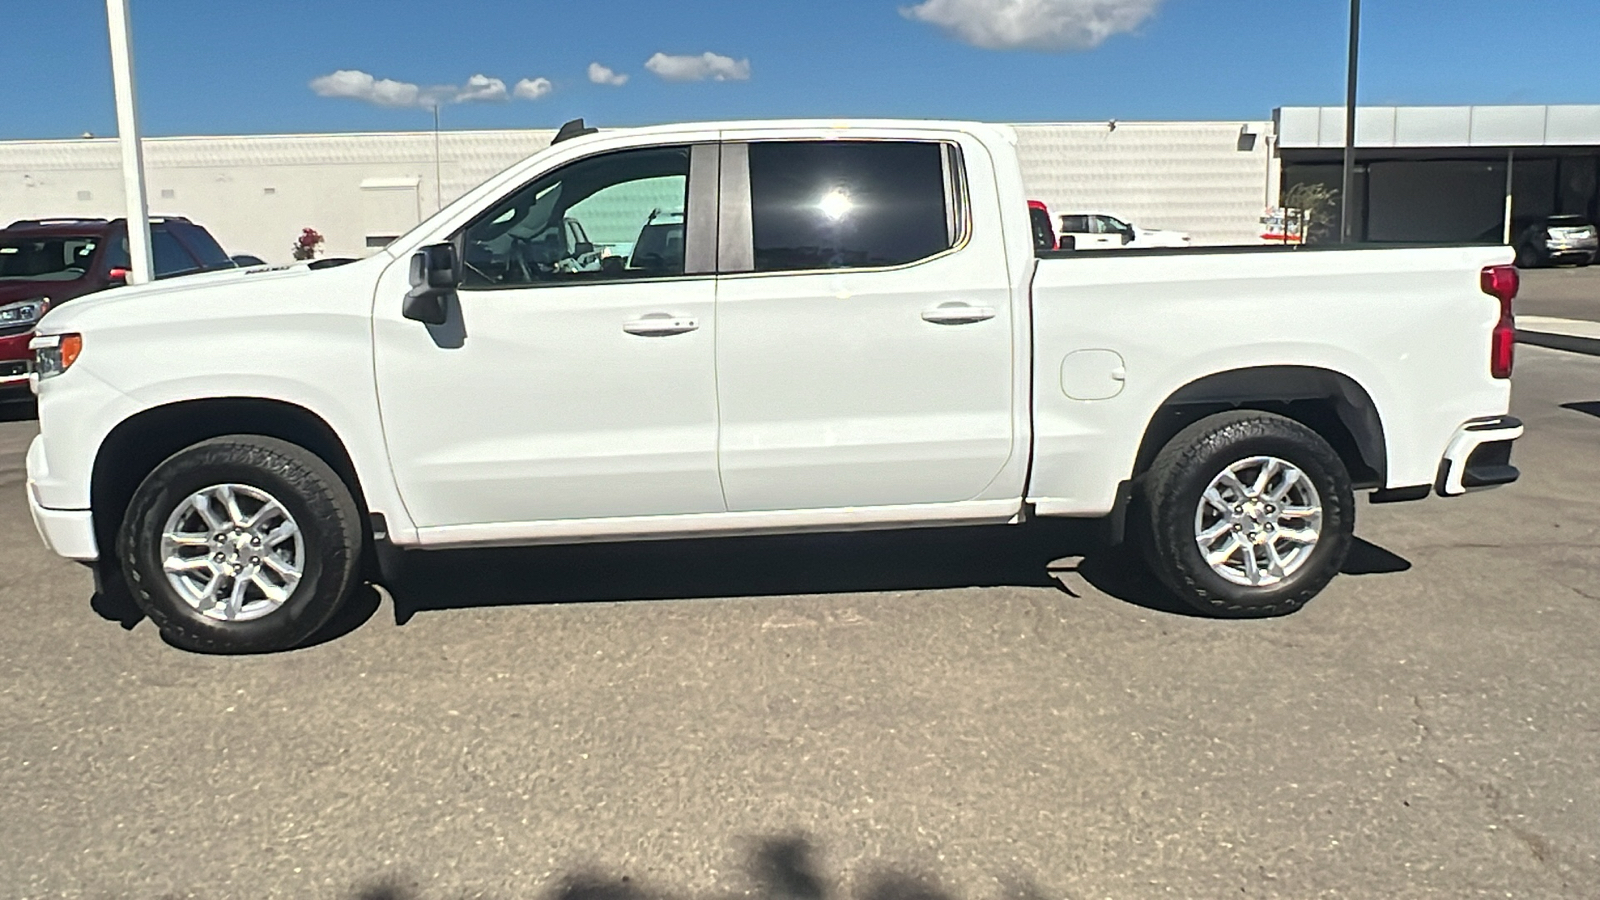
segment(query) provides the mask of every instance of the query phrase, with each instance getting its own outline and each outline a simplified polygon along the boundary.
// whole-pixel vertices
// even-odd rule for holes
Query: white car
[[[1060,216],[1060,250],[1187,248],[1191,243],[1191,237],[1188,233],[1143,228],[1115,216],[1103,213],[1073,213]]]
[[[1136,535],[1166,590],[1218,616],[1269,616],[1299,609],[1339,571],[1352,541],[1358,490],[1384,501],[1455,495],[1517,479],[1509,457],[1522,426],[1508,416],[1516,275],[1508,248],[1248,250],[1126,257],[1036,250],[1012,130],[978,123],[825,121],[688,125],[612,131],[564,140],[468,193],[374,256],[339,267],[240,270],[106,292],[50,311],[33,342],[41,431],[27,455],[29,508],[48,547],[94,565],[102,591],[127,590],[173,644],[236,653],[295,647],[327,623],[361,578],[394,579],[403,554],[442,548],[1005,523],[1052,516],[1104,519],[1113,540]],[[574,266],[559,255],[629,245],[614,265]]]

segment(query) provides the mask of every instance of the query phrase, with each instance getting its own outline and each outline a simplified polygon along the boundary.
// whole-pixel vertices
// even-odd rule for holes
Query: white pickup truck
[[[1181,232],[1145,228],[1125,221],[1121,218],[1103,213],[1072,213],[1060,216],[1059,248],[1065,250],[1121,249],[1172,249],[1190,247],[1191,235]]]
[[[1508,413],[1516,278],[1508,248],[1135,250],[1112,253],[1035,253],[1013,132],[1001,126],[928,122],[761,122],[581,133],[490,179],[373,257],[336,268],[261,268],[121,289],[51,310],[33,341],[41,430],[27,457],[29,501],[41,535],[55,553],[94,564],[104,591],[123,585],[172,643],[211,652],[290,648],[319,630],[362,578],[381,580],[401,551],[775,532],[1019,523],[1033,517],[1100,517],[1113,539],[1138,539],[1164,585],[1200,610],[1226,616],[1282,615],[1309,601],[1339,570],[1352,540],[1355,490],[1392,502],[1512,482],[1511,447],[1523,429]]]

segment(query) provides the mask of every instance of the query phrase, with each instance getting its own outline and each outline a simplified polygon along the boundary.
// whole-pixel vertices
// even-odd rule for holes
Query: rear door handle
[[[681,317],[663,313],[653,313],[625,323],[623,329],[626,333],[637,336],[658,337],[670,336],[692,332],[698,330],[700,326],[697,319],[690,317]]]
[[[965,303],[949,303],[924,311],[920,317],[927,322],[943,325],[955,325],[976,323],[992,319],[998,314],[993,307],[975,307]]]

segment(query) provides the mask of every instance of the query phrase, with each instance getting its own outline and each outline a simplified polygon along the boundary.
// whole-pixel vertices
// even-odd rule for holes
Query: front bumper
[[[86,562],[98,559],[99,555],[91,510],[59,510],[47,508],[40,503],[34,476],[43,471],[44,459],[42,436],[34,438],[27,455],[27,468],[28,472],[27,491],[30,515],[41,538],[48,549],[65,558]]]
[[[33,354],[28,345],[34,333],[30,331],[22,334],[0,337],[0,395],[29,390],[29,373],[31,369]]]
[[[1436,489],[1441,496],[1459,496],[1472,491],[1512,483],[1520,478],[1520,473],[1510,462],[1513,443],[1525,434],[1522,421],[1509,416],[1502,416],[1471,421],[1463,425],[1453,438],[1441,463]]]

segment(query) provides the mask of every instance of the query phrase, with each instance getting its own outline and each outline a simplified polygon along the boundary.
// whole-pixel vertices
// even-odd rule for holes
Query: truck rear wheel
[[[133,496],[118,537],[118,551],[133,598],[170,643],[185,649],[219,653],[267,652],[292,648],[309,638],[332,617],[354,588],[363,543],[358,510],[345,484],[323,460],[297,445],[262,436],[236,435],[204,441],[175,454],[150,473]]]
[[[1343,567],[1354,535],[1354,498],[1349,476],[1335,450],[1315,432],[1292,419],[1264,412],[1240,411],[1211,416],[1185,429],[1163,448],[1148,473],[1143,492],[1146,520],[1141,522],[1147,560],[1155,575],[1182,601],[1205,614],[1222,617],[1265,617],[1293,613],[1318,594]]]

